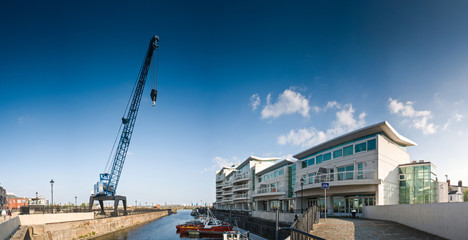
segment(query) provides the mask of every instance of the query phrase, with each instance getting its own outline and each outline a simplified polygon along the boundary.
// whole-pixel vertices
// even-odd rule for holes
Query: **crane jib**
[[[145,60],[139,74],[137,86],[136,86],[129,109],[126,116],[122,118],[122,124],[124,125],[114,158],[112,165],[111,172],[100,174],[100,181],[95,186],[94,196],[114,196],[118,185],[120,176],[124,165],[134,127],[140,104],[148,72],[154,51],[159,48],[159,36],[155,36],[151,39],[145,58]],[[157,97],[157,90],[152,89],[150,95],[154,107]]]

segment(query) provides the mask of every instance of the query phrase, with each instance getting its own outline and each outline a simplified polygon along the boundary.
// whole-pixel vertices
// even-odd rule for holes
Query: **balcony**
[[[232,198],[230,197],[228,198],[224,198],[222,202],[226,202],[225,203],[233,201],[232,200]]]
[[[223,194],[223,196],[228,196],[233,194],[233,192],[231,191],[225,191]]]
[[[239,185],[234,185],[233,190],[233,192],[247,191],[251,189],[250,188],[249,184],[243,184]]]
[[[233,181],[233,183],[236,183],[250,180],[251,174],[248,173],[250,172],[247,172],[240,174],[235,177]]]
[[[223,190],[232,188],[233,187],[231,183],[228,183],[224,184],[223,189],[222,187]]]
[[[359,185],[366,184],[378,184],[381,182],[377,177],[377,170],[355,170],[353,171],[345,171],[333,173],[325,173],[312,176],[307,175],[304,181],[303,189],[314,188],[321,188],[321,182],[329,182],[331,186]],[[301,184],[299,179],[295,186],[296,191],[301,189]]]
[[[216,183],[218,183],[224,181],[225,178],[223,177],[216,177]]]
[[[247,193],[243,194],[236,194],[233,196],[233,200],[248,200],[250,196],[248,195],[250,194]]]
[[[221,189],[217,189],[216,192],[216,194],[221,194],[223,191]]]
[[[275,196],[282,195],[286,194],[286,190],[282,188],[270,187],[266,188],[261,188],[257,190],[256,191],[254,197],[263,196]]]

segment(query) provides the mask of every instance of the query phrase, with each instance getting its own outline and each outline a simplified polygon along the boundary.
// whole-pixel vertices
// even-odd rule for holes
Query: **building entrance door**
[[[317,205],[317,199],[308,199],[307,204],[307,208],[309,208],[314,205]]]

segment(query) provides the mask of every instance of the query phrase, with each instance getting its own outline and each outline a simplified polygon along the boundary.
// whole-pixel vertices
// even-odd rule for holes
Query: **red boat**
[[[215,218],[215,217],[208,208],[207,212],[207,216],[206,217],[202,217],[201,220],[197,220],[186,222],[185,224],[181,224],[176,226],[177,230],[177,232],[181,233],[186,233],[189,231],[196,231],[201,233],[206,232],[214,232],[221,233],[225,232],[232,231],[233,227],[233,226],[226,223],[224,223]]]
[[[207,219],[204,224],[185,224],[177,225],[176,227],[180,233],[184,233],[188,231],[197,231],[202,233],[203,232],[216,232],[220,233],[230,231],[232,231],[233,227],[233,226],[226,223],[222,223],[222,222],[216,219]]]

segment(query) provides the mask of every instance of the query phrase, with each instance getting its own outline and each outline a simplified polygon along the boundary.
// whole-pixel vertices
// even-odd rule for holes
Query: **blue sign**
[[[324,183],[326,182],[322,183],[321,188],[324,189],[329,189],[329,183]]]

